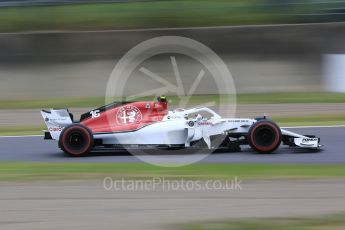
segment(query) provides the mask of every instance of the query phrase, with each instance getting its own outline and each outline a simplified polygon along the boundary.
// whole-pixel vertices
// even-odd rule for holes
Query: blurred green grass
[[[252,24],[296,23],[307,22],[344,21],[341,17],[332,16],[328,15],[332,10],[341,7],[340,2],[336,1],[310,2],[306,1],[300,2],[256,0],[179,0],[153,0],[149,1],[137,1],[114,3],[66,4],[51,6],[26,6],[4,7],[0,7],[0,32],[60,30],[96,30],[119,29],[152,28],[181,27],[206,26],[241,25]]]
[[[32,99],[24,100],[26,99],[12,100],[0,100],[0,109],[32,109],[55,108],[76,108],[99,107],[104,105],[105,101],[104,97],[89,97],[85,98],[52,98],[36,99]]]
[[[234,0],[230,1],[220,0],[207,1],[209,0],[158,0],[154,1],[119,3],[76,4],[49,6],[28,6],[6,7],[0,8],[0,31],[7,32],[15,31],[46,30],[82,30],[105,29],[120,29],[137,28],[170,27],[205,26],[212,26],[242,24],[250,24],[277,23],[287,21],[288,16],[274,13],[271,9],[267,10],[262,7],[262,1],[256,0]],[[282,6],[279,10],[285,10]]]
[[[215,222],[213,221],[207,222],[203,221],[200,223],[194,223],[178,225],[173,229],[184,230],[249,230],[260,230],[264,229],[269,230],[273,230],[277,229],[282,230],[341,230],[345,229],[345,216],[344,212],[339,214],[327,215],[322,216],[310,217],[297,217],[275,218],[258,218],[246,219],[223,221],[219,221]]]
[[[209,164],[205,163],[189,165],[184,167],[160,167],[142,163],[46,163],[3,162],[2,162],[0,162],[0,181],[41,180],[94,180],[103,179],[106,175],[116,179],[144,179],[160,177],[175,179],[181,179],[200,180],[213,179],[228,180],[236,178],[243,179],[302,179],[325,178],[337,178],[345,176],[345,167],[342,165],[306,165],[276,164]]]
[[[345,103],[345,93],[312,92],[290,92],[288,93],[263,93],[241,94],[236,95],[238,105],[239,104],[278,104],[301,103]],[[86,98],[60,98],[30,99],[4,100],[0,100],[0,109],[26,109],[59,108],[94,108],[102,106],[105,104],[105,97],[88,97]],[[199,105],[212,100],[217,100],[221,97],[225,99],[229,96],[230,100],[225,100],[231,102],[232,96],[228,95],[219,96],[217,95],[193,95],[190,99],[189,104]],[[168,96],[169,103],[176,106],[180,100],[175,96]],[[152,100],[152,97],[144,97],[137,100]]]
[[[281,1],[277,2],[262,0],[186,0],[154,0],[152,1],[109,3],[73,4],[64,4],[52,6],[26,6],[4,7],[0,8],[0,32],[59,30],[95,30],[118,29],[153,28],[180,27],[205,26],[241,25],[252,24],[263,24],[286,23],[334,21],[340,20],[333,15],[333,19],[327,13],[331,9],[339,7],[338,1],[310,2],[305,2],[290,4],[292,2]],[[326,12],[326,16],[321,15]]]
[[[345,114],[326,114],[324,115],[305,116],[293,117],[272,117],[272,121],[273,120],[278,123],[281,127],[302,126],[313,126],[340,125],[345,125]]]
[[[282,93],[265,93],[243,94],[239,94],[237,97],[239,104],[275,104],[298,103],[345,103],[345,93],[341,93],[319,92],[286,92]]]
[[[43,134],[42,130],[46,130],[47,128],[47,127],[43,125],[43,119],[42,121],[42,125],[40,126],[23,126],[25,127],[19,126],[0,126],[0,136],[13,136],[30,135],[43,135]]]

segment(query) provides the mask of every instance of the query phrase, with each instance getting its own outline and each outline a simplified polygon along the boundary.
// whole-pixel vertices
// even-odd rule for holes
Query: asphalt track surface
[[[203,159],[202,162],[215,163],[316,163],[345,163],[345,126],[337,127],[316,127],[290,128],[287,129],[302,134],[316,135],[321,138],[321,143],[323,146],[320,151],[315,152],[298,150],[283,146],[273,154],[260,154],[253,152],[248,146],[243,146],[241,152],[228,152],[214,153]],[[39,162],[140,162],[140,160],[129,153],[120,152],[102,153],[93,153],[86,157],[75,158],[67,157],[57,146],[57,142],[53,141],[46,141],[40,136],[28,136],[26,137],[0,137],[0,161],[16,161]],[[166,157],[174,157],[173,153]]]

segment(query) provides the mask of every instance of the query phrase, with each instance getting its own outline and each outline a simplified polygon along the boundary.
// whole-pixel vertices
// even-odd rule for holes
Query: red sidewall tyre
[[[248,140],[250,145],[252,149],[260,153],[270,153],[276,150],[280,145],[282,140],[282,136],[281,131],[278,125],[271,121],[266,120],[262,120],[257,122],[252,125],[249,131],[248,136]]]
[[[80,124],[73,124],[69,126],[65,128],[64,128],[60,135],[59,142],[59,146],[67,155],[75,157],[84,156],[88,153],[90,152],[93,147],[94,142],[93,141],[93,137],[92,133],[89,128],[86,127]]]

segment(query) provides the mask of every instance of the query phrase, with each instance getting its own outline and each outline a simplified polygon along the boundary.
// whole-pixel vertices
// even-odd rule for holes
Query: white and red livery
[[[58,141],[60,148],[67,154],[71,156],[83,156],[96,149],[135,148],[139,149],[156,147],[163,148],[198,148],[240,150],[239,145],[250,145],[255,152],[266,153],[274,152],[281,144],[308,149],[318,149],[320,140],[314,136],[302,135],[279,128],[277,124],[263,117],[254,119],[240,118],[223,118],[211,109],[204,107],[185,109],[168,110],[168,103],[165,97],[159,97],[158,101],[138,102],[116,102],[96,109],[82,115],[79,122],[73,121],[73,115],[66,109],[54,109],[47,111],[42,109],[41,113],[48,129],[45,133],[45,139],[52,139]]]

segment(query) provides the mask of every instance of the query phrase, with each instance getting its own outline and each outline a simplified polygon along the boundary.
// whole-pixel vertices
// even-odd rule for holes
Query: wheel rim
[[[269,126],[262,126],[257,129],[254,134],[254,139],[257,145],[264,147],[266,147],[270,146],[275,143],[276,138],[275,131]]]
[[[75,148],[73,149],[78,149],[82,147],[84,142],[84,137],[82,133],[78,132],[73,132],[72,134],[71,132],[69,139],[69,143],[70,147]]]

